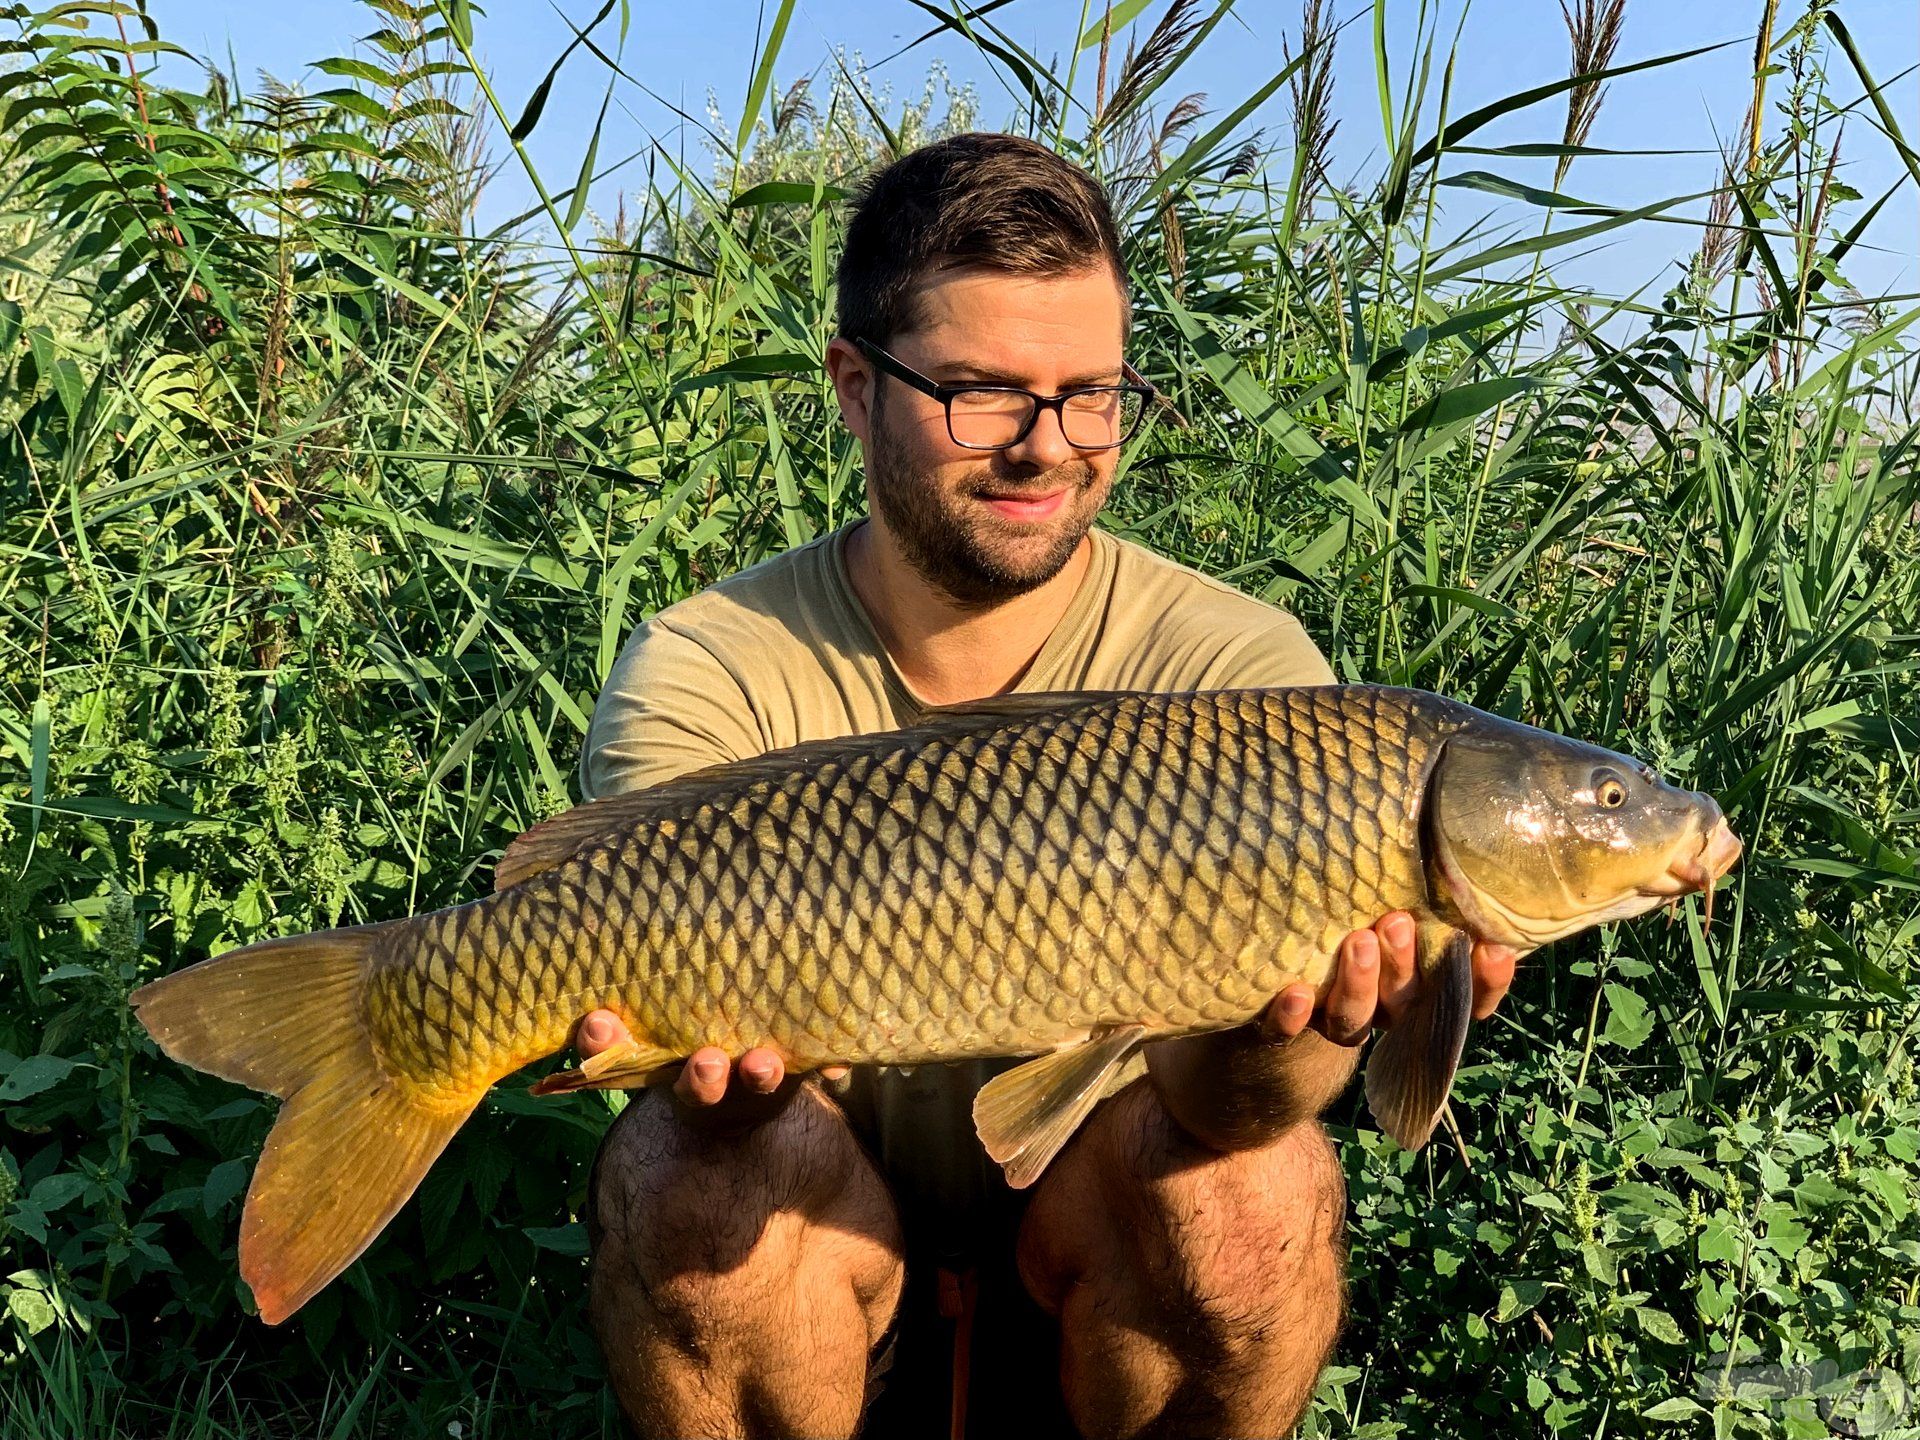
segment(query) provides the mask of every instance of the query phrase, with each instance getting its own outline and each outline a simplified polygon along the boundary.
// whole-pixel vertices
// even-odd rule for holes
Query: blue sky
[[[1734,41],[1716,52],[1614,82],[1590,144],[1615,149],[1702,150],[1703,154],[1580,159],[1564,188],[1583,199],[1626,205],[1707,189],[1714,182],[1716,138],[1737,129],[1751,89],[1752,36],[1763,0],[1630,0],[1619,61]],[[770,6],[754,0],[630,0],[633,15],[621,63],[657,100],[623,82],[617,86],[597,159],[603,167],[656,141],[711,172],[701,137],[671,112],[674,104],[703,119],[710,91],[730,124],[737,120]],[[337,83],[309,68],[320,57],[360,53],[356,41],[382,23],[375,12],[347,0],[236,4],[228,0],[150,0],[164,36],[190,50],[313,88]],[[1466,7],[1452,113],[1566,74],[1567,43],[1556,0],[1477,0]],[[776,89],[822,66],[836,44],[877,62],[929,28],[926,15],[906,0],[801,0],[776,67]],[[515,115],[572,35],[563,15],[582,25],[598,10],[597,0],[495,0],[476,21],[477,46],[506,108]],[[1293,0],[1245,0],[1202,48],[1177,88],[1204,91],[1215,116],[1229,112],[1281,68],[1281,41],[1298,23]],[[1371,178],[1380,172],[1383,141],[1365,0],[1336,0],[1336,15],[1359,18],[1342,35],[1337,61],[1335,175]],[[565,188],[576,174],[606,87],[605,70],[580,50],[562,74],[529,147],[551,189]],[[1694,232],[1647,223],[1563,266],[1563,274],[1611,295],[1665,282],[1672,259],[1692,249]],[[1881,216],[1849,274],[1868,293],[1920,291],[1920,204],[1911,185]],[[1920,64],[1920,5],[1913,0],[1840,0],[1839,8],[1882,83]],[[977,85],[984,129],[1006,124],[1015,100],[957,37],[940,37],[874,70],[899,98],[918,93],[931,60],[944,60],[956,79]],[[1082,25],[1081,0],[1015,0],[992,17],[1041,58],[1065,57]],[[1848,183],[1871,197],[1896,181],[1900,163],[1864,112],[1849,121],[1841,158]],[[1563,103],[1551,101],[1491,126],[1477,138],[1488,144],[1559,140]],[[482,222],[514,214],[532,204],[532,189],[499,140],[507,162],[483,204]],[[1390,52],[1398,63],[1413,52],[1420,0],[1385,0]],[[1920,79],[1909,73],[1887,92],[1911,142],[1920,147]],[[1538,186],[1551,182],[1551,163],[1459,157],[1453,168],[1489,168]],[[1497,208],[1492,196],[1454,190],[1448,204],[1455,224]],[[594,188],[594,209],[611,214],[618,189],[642,184],[638,164]],[[1851,101],[1861,92],[1843,57],[1832,55],[1835,93]],[[1285,132],[1284,90],[1254,120]],[[1441,0],[1444,35],[1461,21],[1461,0]],[[1516,223],[1538,223],[1511,204],[1498,213]],[[1143,31],[1165,8],[1157,0],[1143,13]],[[595,34],[610,47],[616,34],[611,21]]]

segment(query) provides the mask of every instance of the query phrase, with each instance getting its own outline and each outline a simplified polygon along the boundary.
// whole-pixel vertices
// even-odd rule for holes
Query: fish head
[[[1637,915],[1696,891],[1705,893],[1711,915],[1712,886],[1735,864],[1743,848],[1713,797],[1669,784],[1637,759],[1510,721],[1476,715],[1476,720],[1447,740],[1431,780],[1422,818],[1434,888],[1475,936],[1529,950],[1588,928]]]

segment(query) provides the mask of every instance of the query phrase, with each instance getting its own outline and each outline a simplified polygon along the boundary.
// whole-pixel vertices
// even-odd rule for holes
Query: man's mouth
[[[1036,521],[1050,518],[1062,508],[1075,487],[1067,485],[1055,490],[1036,495],[1009,493],[982,492],[978,497],[1001,515],[1017,521]]]

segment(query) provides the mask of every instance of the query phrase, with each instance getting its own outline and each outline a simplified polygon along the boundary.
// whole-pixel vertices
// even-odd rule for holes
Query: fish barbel
[[[1247,1023],[1288,983],[1328,987],[1340,937],[1400,908],[1417,918],[1422,996],[1371,1053],[1366,1094],[1384,1128],[1411,1149],[1429,1138],[1457,1067],[1471,1010],[1471,943],[1497,940],[1522,951],[1712,886],[1741,850],[1712,798],[1666,785],[1640,762],[1417,691],[1363,686],[1203,692],[1018,695],[937,711],[904,730],[807,743],[578,807],[525,833],[501,857],[493,896],[416,917],[255,943],[152,982],[131,997],[139,1018],[169,1056],[284,1099],[250,1185],[240,1233],[240,1265],[267,1322],[283,1320],[367,1247],[494,1082],[566,1045],[579,1018],[598,1007],[618,1012],[634,1038],[534,1087],[541,1091],[647,1084],[701,1046],[774,1048],[795,1072],[837,1063],[907,1064],[1039,1054],[984,1086],[973,1111],[982,1142],[1016,1185],[1030,1184],[1092,1109],[1110,1075],[1144,1041]]]

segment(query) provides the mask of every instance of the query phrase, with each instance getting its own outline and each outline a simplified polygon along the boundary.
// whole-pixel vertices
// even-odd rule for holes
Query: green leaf
[[[1641,1413],[1643,1419],[1662,1422],[1683,1420],[1706,1414],[1706,1410],[1691,1398],[1676,1396],[1662,1401]]]
[[[736,157],[744,156],[754,127],[760,119],[772,84],[774,68],[794,10],[795,0],[782,0],[766,38],[750,88],[743,105],[734,151]]]
[[[810,357],[798,354],[738,355],[716,368],[678,381],[673,387],[674,394],[684,394],[714,387],[773,376],[789,377],[819,372],[821,365]]]
[[[1608,1004],[1608,1018],[1602,1034],[1603,1039],[1624,1049],[1637,1049],[1652,1032],[1654,1023],[1646,1002],[1635,992],[1617,983],[1609,982],[1603,987]]]
[[[1419,435],[1430,430],[1439,430],[1477,418],[1517,395],[1536,388],[1537,382],[1528,376],[1508,376],[1473,383],[1444,390],[1413,411],[1399,429],[1402,434]]]
[[[314,68],[325,74],[341,78],[362,80],[383,92],[392,92],[400,86],[399,77],[393,72],[361,59],[334,57],[315,62]]]
[[[1705,1222],[1697,1242],[1696,1251],[1698,1258],[1703,1262],[1717,1261],[1730,1264],[1739,1264],[1744,1250],[1744,1240],[1741,1230],[1722,1211]]]
[[[1793,1206],[1782,1202],[1769,1202],[1759,1207],[1757,1218],[1765,1224],[1763,1243],[1782,1257],[1790,1259],[1804,1246],[1811,1232],[1806,1222],[1798,1215]]]
[[[1880,120],[1885,133],[1916,183],[1920,185],[1920,154],[1907,141],[1893,109],[1886,99],[1883,87],[1874,80],[1854,38],[1838,13],[1827,11],[1822,18],[1855,69]]]
[[[1412,158],[1409,171],[1425,164],[1469,135],[1498,119],[1576,88],[1649,69],[1678,63],[1741,42],[1724,41],[1715,44],[1567,77],[1506,96],[1447,123],[1441,131],[1422,145]]]
[[[608,106],[612,97],[613,85],[610,79],[572,192],[572,197],[562,223],[562,229],[570,233],[583,217],[587,206],[591,182],[594,176],[597,153]]]
[[[47,695],[43,692],[36,697],[31,716],[31,750],[29,792],[31,811],[29,846],[37,840],[44,810],[49,767],[51,712]]]
[[[824,183],[812,184],[790,181],[767,181],[751,187],[728,202],[729,208],[740,209],[790,203],[817,206],[834,203],[849,197],[850,191]]]
[[[539,122],[549,98],[552,87],[562,68],[575,50],[585,42],[586,38],[612,11],[618,0],[607,0],[585,28],[577,32],[532,92],[519,118],[509,131],[509,139],[517,145],[527,139]]]
[[[570,1256],[584,1257],[589,1253],[589,1249],[585,1227],[578,1223],[554,1227],[529,1227],[522,1230],[539,1248]]]
[[[212,1168],[202,1186],[201,1205],[203,1212],[210,1216],[219,1212],[240,1195],[246,1187],[250,1170],[249,1161],[236,1158],[223,1161]]]
[[[0,1102],[17,1102],[47,1090],[64,1079],[75,1067],[74,1060],[50,1054],[39,1054],[25,1058],[12,1067],[0,1083]]]
[[[1145,10],[1151,0],[1122,0],[1114,4],[1109,15],[1104,9],[1102,15],[1087,27],[1077,42],[1076,51],[1084,51],[1099,45],[1104,37],[1114,37]]]
[[[1643,1333],[1656,1340],[1675,1345],[1684,1345],[1689,1342],[1676,1320],[1668,1312],[1654,1307],[1638,1306],[1633,1311],[1636,1321]]]
[[[1419,597],[1442,599],[1453,605],[1458,605],[1495,618],[1514,620],[1522,618],[1513,608],[1472,591],[1454,587],[1417,584],[1406,586],[1402,593],[1410,598]]]
[[[247,882],[236,895],[231,906],[232,917],[244,931],[256,931],[264,925],[271,912],[271,902],[270,893],[264,883],[256,879]]]
[[[7,1309],[19,1322],[28,1335],[38,1334],[54,1324],[57,1318],[57,1311],[45,1295],[36,1290],[20,1288],[11,1290],[7,1297]]]
[[[35,1185],[29,1198],[31,1203],[44,1212],[50,1213],[63,1207],[79,1197],[84,1191],[88,1183],[85,1176],[71,1172],[63,1172],[48,1177]]]
[[[1501,1323],[1512,1321],[1532,1311],[1544,1297],[1547,1288],[1544,1282],[1529,1280],[1517,1280],[1504,1284],[1500,1292],[1495,1317]]]

